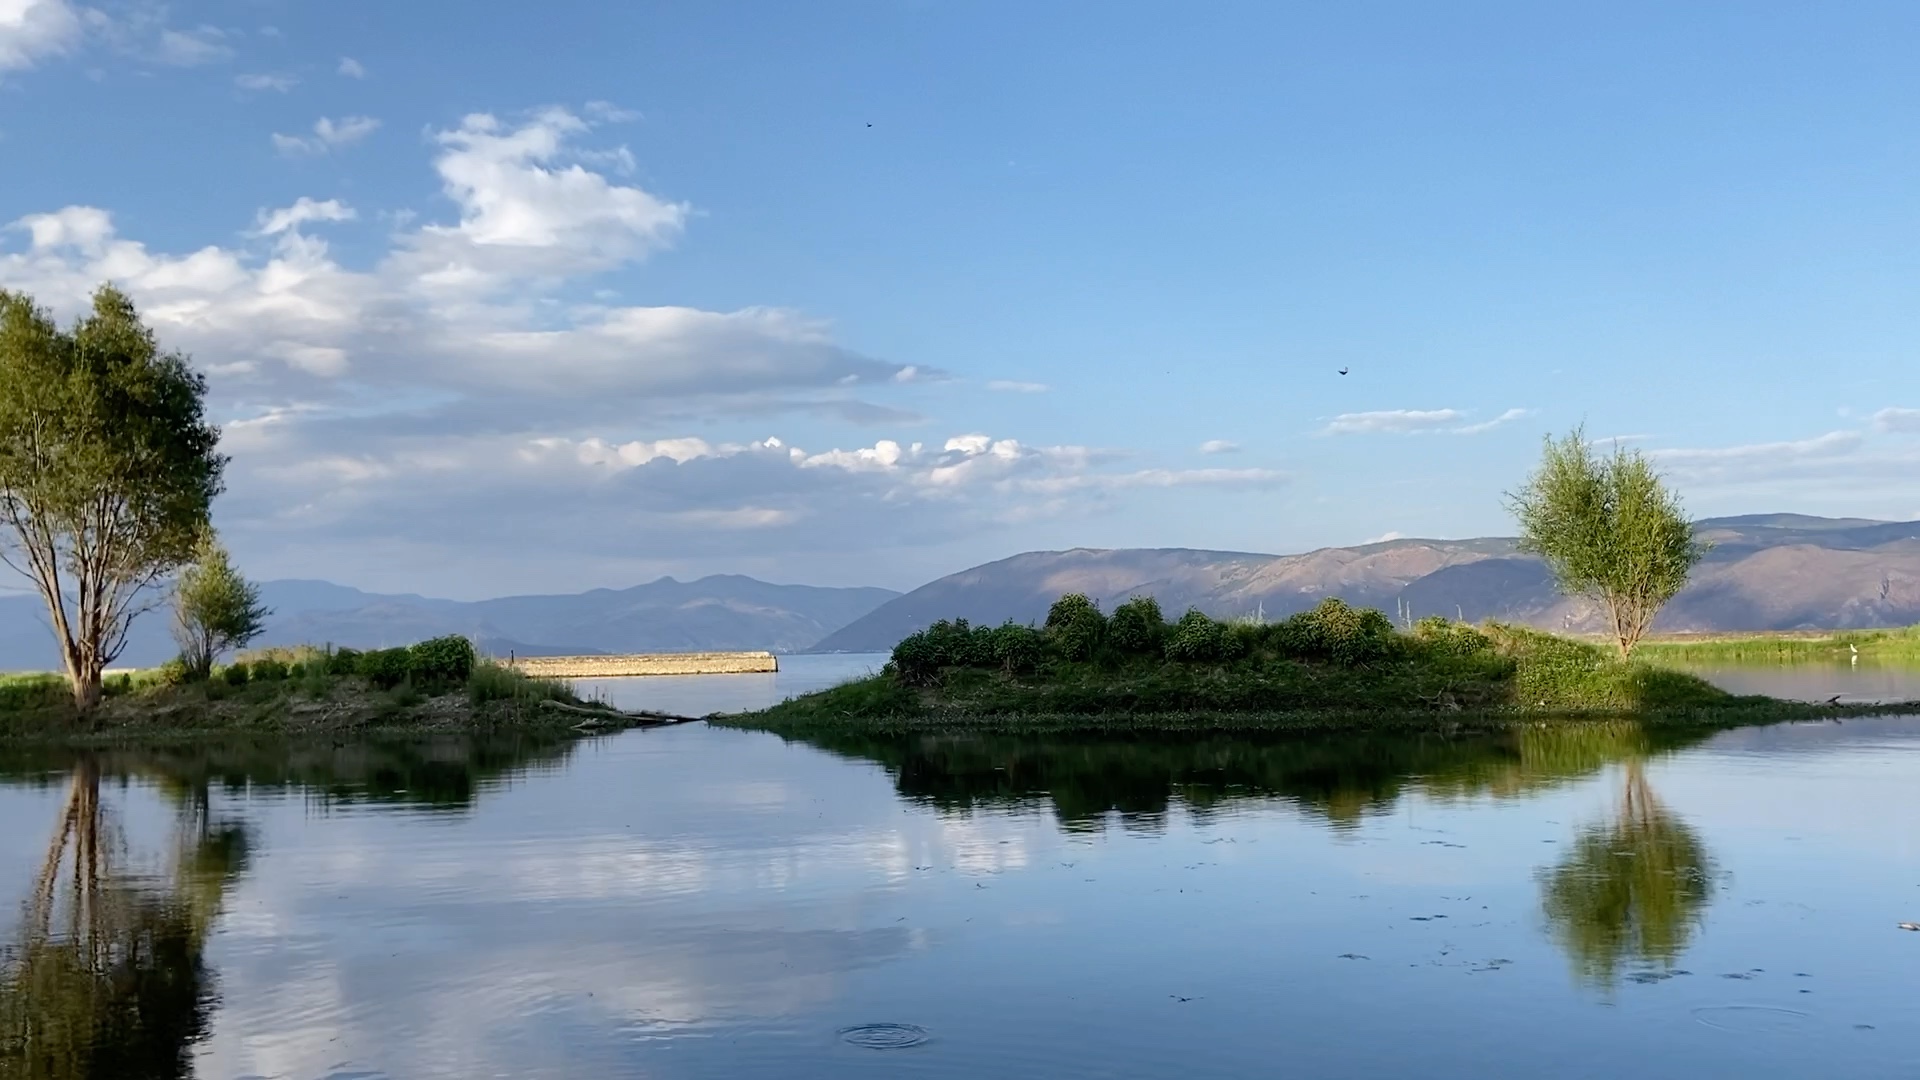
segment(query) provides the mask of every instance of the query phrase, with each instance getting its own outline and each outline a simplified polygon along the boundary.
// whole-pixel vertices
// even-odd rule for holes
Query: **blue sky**
[[[0,223],[0,281],[69,314],[102,278],[127,286],[163,336],[208,369],[233,464],[218,520],[252,572],[460,596],[626,584],[664,573],[746,572],[775,580],[905,587],[981,561],[1039,547],[1152,545],[1284,552],[1398,535],[1463,536],[1507,531],[1499,493],[1522,478],[1546,431],[1629,437],[1660,461],[1698,514],[1794,511],[1903,518],[1920,514],[1920,400],[1914,384],[1919,74],[1904,47],[1920,28],[1912,5],[1623,4],[1588,12],[1530,4],[745,4],[179,2],[169,5],[0,0]]]

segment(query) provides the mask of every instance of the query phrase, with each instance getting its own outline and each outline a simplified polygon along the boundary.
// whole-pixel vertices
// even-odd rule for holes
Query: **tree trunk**
[[[95,657],[81,649],[71,648],[67,651],[66,664],[76,710],[83,717],[90,715],[99,704],[103,695],[103,668]]]

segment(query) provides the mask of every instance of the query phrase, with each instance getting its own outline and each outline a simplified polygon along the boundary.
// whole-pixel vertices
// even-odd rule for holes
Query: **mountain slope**
[[[776,585],[741,576],[713,576],[688,583],[668,578],[622,590],[602,589],[580,594],[519,596],[475,602],[452,601],[409,595],[377,595],[321,581],[285,580],[262,583],[263,601],[274,610],[259,645],[327,644],[365,648],[404,644],[441,634],[460,633],[473,638],[485,652],[506,655],[765,649],[784,652],[800,650],[900,594],[884,589]],[[58,663],[43,607],[35,596],[0,594],[0,670],[50,669]],[[166,612],[155,612],[137,620],[121,665],[140,666],[156,664],[174,654]]]
[[[1543,563],[1519,553],[1511,537],[1465,540],[1402,540],[1283,556],[1174,549],[1079,550],[1028,553],[949,576],[888,602],[819,642],[818,651],[879,651],[938,618],[961,616],[975,622],[1038,621],[1061,592],[1085,591],[1109,610],[1132,594],[1155,595],[1171,619],[1190,605],[1217,617],[1282,617],[1331,596],[1394,613],[1511,621],[1557,629],[1592,631],[1602,628],[1600,613],[1587,603],[1560,597]],[[1886,522],[1776,514],[1702,520],[1697,533],[1713,545],[1692,583],[1663,613],[1657,630],[1770,630],[1904,625],[1920,622],[1920,522]]]

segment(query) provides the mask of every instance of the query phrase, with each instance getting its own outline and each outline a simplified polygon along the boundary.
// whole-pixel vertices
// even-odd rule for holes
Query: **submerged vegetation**
[[[1185,730],[1493,727],[1548,718],[1627,718],[1686,724],[1728,724],[1867,711],[1872,707],[1824,708],[1727,693],[1688,673],[1614,656],[1598,646],[1519,627],[1491,623],[1476,627],[1433,617],[1400,631],[1382,614],[1333,599],[1278,623],[1224,623],[1193,610],[1169,624],[1151,599],[1130,599],[1107,618],[1089,598],[1073,593],[1056,601],[1043,626],[975,627],[962,620],[940,622],[902,640],[881,674],[755,712],[716,718],[721,724],[797,732],[812,729]]]

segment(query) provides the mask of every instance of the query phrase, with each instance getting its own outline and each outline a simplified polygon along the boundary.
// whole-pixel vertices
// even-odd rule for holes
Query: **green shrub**
[[[177,656],[163,663],[156,671],[156,678],[162,685],[171,686],[184,685],[193,679],[194,671],[183,657]]]
[[[553,700],[569,703],[577,701],[570,684],[560,680],[530,678],[522,673],[490,660],[479,660],[474,665],[466,682],[470,703],[476,706],[499,701],[534,703],[543,700]]]
[[[250,681],[267,683],[280,682],[288,677],[288,666],[278,659],[265,658],[253,662],[250,666]]]
[[[1226,659],[1228,634],[1227,627],[1194,608],[1190,608],[1171,629],[1166,639],[1165,654],[1169,659],[1187,662],[1207,662]]]
[[[411,669],[410,650],[405,647],[370,651],[360,654],[357,659],[357,671],[378,689],[390,689],[407,680]]]
[[[988,632],[992,661],[1004,671],[1016,674],[1030,673],[1038,667],[1044,655],[1044,639],[1039,631],[1029,626],[1018,625],[1010,620],[1003,625]]]
[[[1412,631],[1413,640],[1426,649],[1430,655],[1456,657],[1469,656],[1492,650],[1493,642],[1486,634],[1466,623],[1456,623],[1441,616],[1429,616],[1416,622]]]
[[[1084,594],[1072,593],[1063,596],[1051,606],[1045,624],[1046,638],[1057,655],[1069,661],[1081,661],[1089,659],[1098,651],[1106,635],[1107,623],[1096,603]]]
[[[431,684],[464,683],[472,671],[476,657],[473,645],[465,636],[450,635],[419,642],[409,649],[409,672],[416,682]]]
[[[1327,657],[1329,649],[1321,624],[1311,611],[1298,613],[1268,627],[1264,636],[1267,645],[1282,656],[1297,659],[1323,659]]]
[[[1397,636],[1390,620],[1376,609],[1356,609],[1337,597],[1327,597],[1312,610],[1293,616],[1272,628],[1268,638],[1275,650],[1289,657],[1323,660],[1346,666],[1357,666],[1382,660],[1391,655],[1397,644]]]
[[[349,648],[341,648],[326,655],[324,659],[325,670],[328,675],[337,676],[346,676],[360,673],[359,664],[362,652]]]
[[[950,667],[990,667],[998,663],[993,644],[995,631],[985,627],[974,628],[964,619],[938,621],[925,629],[909,636],[896,645],[891,661],[898,677],[912,684],[926,684],[936,679],[939,672]]]
[[[1227,632],[1226,643],[1227,655],[1233,659],[1251,654],[1268,645],[1273,632],[1273,626],[1265,624],[1236,620],[1225,625]]]
[[[133,677],[127,673],[121,673],[106,677],[103,681],[103,693],[107,696],[120,696],[131,692],[133,688]]]
[[[1135,596],[1118,606],[1109,619],[1107,626],[1108,641],[1115,650],[1128,655],[1150,655],[1162,652],[1166,629],[1165,620],[1157,600],[1150,596]]]
[[[240,686],[248,683],[250,674],[247,663],[236,661],[221,670],[221,680],[229,686]]]

